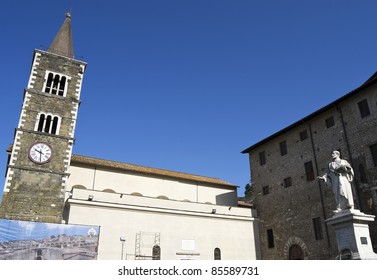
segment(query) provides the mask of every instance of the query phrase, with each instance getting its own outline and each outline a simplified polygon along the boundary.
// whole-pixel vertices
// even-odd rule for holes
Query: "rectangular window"
[[[281,156],[283,156],[287,154],[287,146],[286,141],[281,142],[279,143]]]
[[[266,164],[266,158],[265,151],[259,153],[259,157],[260,165],[262,165]]]
[[[313,226],[315,235],[315,239],[318,240],[324,239],[323,238],[323,234],[322,230],[321,219],[318,217],[313,219]]]
[[[330,117],[325,120],[326,126],[326,128],[329,128],[335,125],[334,117]]]
[[[373,160],[374,166],[377,167],[377,144],[372,145],[370,147],[371,153]]]
[[[315,179],[313,166],[312,161],[311,161],[304,163],[306,176],[307,181],[311,181]]]
[[[358,106],[360,113],[361,117],[363,118],[369,115],[370,115],[370,111],[367,99],[365,99],[357,103],[358,105]]]
[[[262,188],[262,192],[264,196],[265,195],[269,194],[269,186],[265,186]]]
[[[305,131],[300,132],[300,140],[302,141],[308,138],[308,134],[307,130],[303,130]]]
[[[274,230],[271,229],[267,230],[267,234],[268,248],[274,248],[274,240],[273,231]]]
[[[292,186],[292,181],[291,177],[288,177],[284,179],[284,187],[287,188],[291,186]]]

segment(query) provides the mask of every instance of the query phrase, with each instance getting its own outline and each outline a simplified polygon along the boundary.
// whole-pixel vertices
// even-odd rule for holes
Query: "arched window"
[[[57,130],[58,123],[59,119],[56,115],[53,119],[52,125],[51,134],[56,134]]]
[[[129,195],[138,196],[143,196],[141,193],[137,192],[133,192]]]
[[[75,185],[72,187],[72,191],[74,189],[82,189],[86,190],[87,188],[85,186],[79,185]]]
[[[154,247],[153,245],[152,254],[152,259],[155,260],[160,260],[161,258],[161,249],[159,245],[155,245]]]
[[[60,118],[57,116],[49,115],[51,114],[40,113],[38,116],[38,117],[35,129],[36,131],[48,133],[56,135],[59,133],[59,126]]]
[[[69,78],[70,77],[66,78],[68,77],[62,75],[56,74],[50,72],[46,74],[46,82],[44,92],[56,95],[63,96],[65,95],[66,85]]]
[[[42,132],[43,130],[43,128],[45,120],[45,114],[40,114],[39,119],[37,131]]]
[[[64,91],[66,82],[66,77],[62,76],[61,80],[60,81],[59,90],[58,94],[59,96],[63,96],[64,95]]]
[[[219,248],[215,248],[214,251],[214,260],[221,260],[221,250]]]
[[[47,115],[44,128],[44,132],[45,132],[49,133],[50,131],[51,121],[52,117],[51,115]]]
[[[111,193],[117,193],[113,190],[108,188],[107,189],[103,189],[102,192]]]
[[[45,90],[46,93],[50,93],[51,89],[51,85],[53,80],[53,74],[51,73],[49,73],[47,79]]]

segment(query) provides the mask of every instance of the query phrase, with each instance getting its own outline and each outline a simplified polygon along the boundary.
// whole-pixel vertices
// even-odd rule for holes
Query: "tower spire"
[[[66,12],[66,17],[64,22],[61,27],[50,46],[48,50],[48,52],[72,58],[74,57],[74,54],[72,40],[71,20],[71,16],[69,12],[67,14]]]

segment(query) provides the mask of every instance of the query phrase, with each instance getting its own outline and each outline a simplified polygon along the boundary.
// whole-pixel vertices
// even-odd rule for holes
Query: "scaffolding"
[[[136,232],[135,249],[135,260],[155,260],[160,259],[160,233],[152,232],[138,232],[137,234]]]

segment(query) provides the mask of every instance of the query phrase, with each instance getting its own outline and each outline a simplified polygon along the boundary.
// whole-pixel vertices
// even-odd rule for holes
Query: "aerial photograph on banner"
[[[96,226],[71,225],[47,223],[30,222],[11,220],[0,219],[0,260],[93,260],[97,259],[98,244],[100,227]]]

